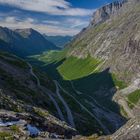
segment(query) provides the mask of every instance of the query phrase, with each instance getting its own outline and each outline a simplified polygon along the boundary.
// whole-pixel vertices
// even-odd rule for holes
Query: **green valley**
[[[14,0],[12,1],[0,1],[0,10],[4,11],[0,15],[0,23],[8,27],[0,27],[0,139],[5,140],[9,139],[14,140],[50,140],[54,139],[59,140],[65,139],[78,140],[138,140],[140,137],[140,57],[140,0],[121,0],[109,2],[112,0],[103,0],[99,2],[87,1],[77,2],[73,0],[41,0],[29,0],[25,2]],[[94,6],[89,4],[93,2]]]
[[[96,119],[96,115],[97,114],[92,111],[92,104],[90,103],[94,102],[98,107],[103,106],[105,107],[100,109],[110,110],[112,114],[116,113],[121,116],[120,110],[118,105],[113,101],[112,102],[112,98],[118,88],[122,89],[122,88],[126,87],[126,83],[116,78],[115,74],[111,74],[108,69],[107,69],[103,71],[100,69],[102,65],[103,62],[100,60],[98,60],[89,56],[86,58],[82,59],[74,57],[64,57],[66,56],[66,52],[61,51],[57,52],[51,51],[39,56],[35,56],[31,57],[30,62],[34,62],[38,60],[40,62],[38,66],[54,79],[58,81],[63,90],[61,90],[61,93],[73,111],[76,125],[79,132],[84,134],[87,135],[92,133],[92,131],[96,131],[95,128],[96,128],[95,121],[98,125],[98,129],[102,131],[100,128],[99,122]],[[86,132],[85,126],[87,125],[89,119],[92,120],[89,118],[94,118],[94,122],[89,128],[87,129],[91,131]],[[102,116],[103,123],[104,125],[108,123],[107,116]],[[108,124],[107,127],[111,130],[113,124],[110,124],[110,127]],[[122,123],[126,120],[122,117],[120,117]],[[86,123],[82,122],[85,118],[82,117],[86,116]],[[83,107],[77,108],[78,104]],[[81,115],[77,117],[77,113]],[[81,118],[81,121],[79,122],[79,117]],[[79,123],[81,126],[83,127],[78,127]],[[100,134],[99,130],[97,133]],[[100,92],[100,94],[97,93]],[[54,55],[51,54],[56,54]],[[117,117],[116,120],[117,122]],[[94,117],[93,116],[94,113]]]

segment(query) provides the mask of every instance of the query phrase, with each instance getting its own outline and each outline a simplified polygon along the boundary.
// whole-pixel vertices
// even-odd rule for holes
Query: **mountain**
[[[112,135],[112,139],[122,139],[126,138],[127,139],[131,138],[133,132],[136,131],[136,139],[138,134],[139,135],[135,129],[139,128],[140,100],[140,75],[139,71],[140,59],[139,60],[140,51],[140,0],[122,0],[124,1],[119,1],[108,4],[98,9],[94,13],[91,21],[88,27],[84,29],[69,43],[66,46],[62,51],[43,53],[45,54],[35,57],[34,61],[38,59],[43,65],[39,65],[41,69],[45,70],[52,78],[57,80],[62,88],[67,94],[67,96],[63,95],[66,101],[72,109],[73,112],[76,112],[75,117],[75,122],[84,126],[86,126],[84,123],[84,116],[86,113],[95,120],[101,128],[100,130],[103,134],[96,132],[96,125],[92,123],[90,127],[84,129],[81,127],[80,133],[83,135],[88,135],[98,133],[98,135],[109,134],[116,132],[116,134]],[[133,128],[127,131],[128,137],[126,137],[125,129],[131,127]],[[76,104],[80,104],[79,112],[76,109]],[[81,116],[81,121],[77,119],[79,115]],[[92,127],[94,130],[90,131]],[[131,122],[135,122],[132,125]],[[85,112],[80,112],[82,110]]]
[[[56,45],[57,46],[61,48],[65,48],[63,47],[70,42],[73,38],[72,36],[50,36],[44,35],[45,38]]]
[[[96,68],[91,70],[93,74],[97,71],[103,71],[108,68],[111,73],[116,76],[117,79],[122,81],[126,83],[126,89],[124,86],[121,90],[118,85],[115,84],[117,89],[115,95],[114,93],[113,100],[118,103],[121,108],[123,108],[129,118],[132,118],[131,122],[139,122],[134,124],[128,123],[117,132],[111,139],[137,139],[139,136],[138,132],[139,130],[140,100],[140,79],[139,74],[140,76],[139,69],[140,61],[139,57],[140,53],[140,23],[139,25],[140,19],[140,0],[127,0],[125,1],[121,1],[112,3],[103,7],[99,9],[93,14],[93,18],[91,22],[88,27],[81,32],[68,46],[68,50],[66,54],[67,58],[62,65],[59,66],[58,69],[63,76],[70,78],[76,76],[70,75],[70,71],[66,70],[66,67],[75,67],[67,61],[72,57],[78,59],[78,58],[82,61],[88,58],[89,56],[101,62]],[[126,131],[129,127],[133,129]],[[73,64],[78,66],[78,63]]]
[[[11,30],[7,28],[1,27],[0,28],[0,39],[6,43],[9,44],[8,51],[12,51],[11,52],[16,54],[20,56],[27,56],[32,55],[39,54],[45,51],[54,49],[58,49],[55,45],[47,40],[38,32],[32,29],[23,29]],[[0,48],[4,48],[4,49],[6,48],[2,47]]]
[[[139,0],[126,0],[128,1],[116,2],[112,3],[101,8],[96,11],[93,15],[93,19],[88,27],[83,31],[68,45],[69,49],[68,56],[74,56],[80,58],[85,58],[89,55],[100,60],[105,63],[101,66],[101,70],[109,67],[111,72],[117,74],[119,79],[123,80],[128,83],[132,82],[139,74],[139,59],[138,54],[139,56],[140,36],[139,32],[140,28],[140,25],[138,24],[140,20],[139,12],[140,6]]]
[[[106,5],[94,12],[91,22],[88,27],[82,30],[63,50],[49,51],[39,55],[34,56],[27,60],[35,66],[33,67],[28,63],[12,55],[2,53],[0,59],[0,77],[1,101],[0,106],[4,111],[0,110],[0,114],[3,121],[0,124],[4,125],[4,128],[0,127],[1,130],[0,137],[10,137],[14,130],[20,134],[17,125],[12,125],[9,127],[4,123],[5,121],[9,124],[6,120],[10,120],[10,125],[12,120],[21,120],[22,124],[20,128],[26,133],[26,130],[30,131],[30,128],[35,130],[35,134],[30,133],[31,136],[37,136],[39,133],[39,138],[53,138],[62,139],[72,138],[76,140],[86,140],[93,139],[106,140],[110,139],[123,140],[138,139],[140,136],[139,132],[140,124],[140,87],[139,68],[140,62],[139,58],[140,52],[140,0],[124,0]],[[21,36],[18,32],[20,31],[14,31],[14,38],[17,34],[20,36],[28,37],[28,35],[21,32]],[[0,45],[8,47],[6,41],[1,41]],[[4,134],[5,130],[11,134]],[[80,135],[75,137],[76,134]]]
[[[121,88],[115,83],[117,91],[113,98],[120,106],[124,108],[130,118],[133,118],[133,116],[137,116],[140,112],[140,110],[135,106],[139,106],[140,97],[139,94],[140,84],[139,69],[140,61],[139,57],[140,53],[140,23],[139,25],[140,19],[140,0],[126,0],[122,1],[114,2],[103,7],[99,9],[93,14],[93,18],[90,23],[88,27],[81,32],[68,46],[68,50],[66,54],[67,58],[62,65],[58,68],[63,77],[68,77],[69,75],[65,68],[68,66],[71,67],[73,66],[69,63],[68,65],[68,58],[72,57],[83,60],[87,59],[89,56],[95,59],[101,63],[94,68],[96,69],[91,70],[91,74],[97,71],[104,71],[105,69],[109,69],[109,72],[115,75],[116,79],[125,83],[127,88],[123,87]],[[128,107],[125,106],[128,105]]]

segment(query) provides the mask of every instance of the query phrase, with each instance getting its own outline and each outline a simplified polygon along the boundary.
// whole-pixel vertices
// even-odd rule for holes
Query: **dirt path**
[[[43,87],[42,86],[43,91],[47,94],[53,103],[58,113],[59,117],[62,121],[65,121],[64,116],[62,113],[62,112],[58,104],[53,96],[53,93],[50,93],[52,92],[47,89]]]
[[[40,87],[41,86],[40,81],[39,79],[33,71],[33,68],[31,64],[29,63],[27,63],[30,69],[30,71],[31,75],[35,78],[37,82],[37,86]]]

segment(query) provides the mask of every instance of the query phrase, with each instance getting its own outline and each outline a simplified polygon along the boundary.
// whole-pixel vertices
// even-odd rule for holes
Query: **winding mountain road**
[[[63,115],[59,106],[51,94],[48,94],[48,95],[52,101],[56,108],[60,119],[63,121],[65,121],[64,115]]]
[[[53,103],[56,109],[60,119],[63,121],[65,121],[64,116],[61,110],[54,97],[52,95],[54,94],[52,92],[42,86],[41,87],[40,80],[39,79],[33,71],[32,65],[29,63],[27,63],[30,69],[30,74],[35,78],[37,82],[37,86],[46,94],[47,94]]]
[[[60,119],[63,121],[65,121],[64,115],[63,114],[57,102],[53,96],[54,93],[53,93],[49,90],[41,86],[42,91],[49,96],[49,97],[53,103],[56,109]]]
[[[60,93],[59,90],[59,85],[57,81],[55,79],[54,82],[56,86],[56,93],[60,100],[63,104],[67,113],[68,120],[71,126],[75,128],[75,125],[73,117],[72,112],[67,103],[63,98]]]
[[[39,79],[33,71],[32,65],[29,63],[27,63],[30,69],[30,74],[35,78],[37,82],[37,86],[40,87],[41,86],[40,81]]]
[[[56,89],[56,93],[59,98],[63,104],[66,110],[67,114],[68,120],[71,126],[75,127],[74,120],[73,122],[73,117],[71,111],[66,102],[63,98],[59,92],[59,87],[69,96],[75,100],[80,106],[82,108],[92,117],[96,120],[103,130],[105,134],[110,134],[110,132],[106,126],[91,112],[83,105],[73,96],[69,94],[66,90],[61,87],[59,83],[55,80],[54,83],[55,81]],[[31,64],[28,63],[28,67],[29,65],[31,75],[35,78],[37,82],[37,86],[41,88],[43,92],[45,92],[49,97],[53,103],[56,108],[57,111],[60,119],[63,120],[65,120],[61,110],[55,99],[53,97],[49,91],[49,90],[41,86],[40,81],[39,79],[33,71],[33,69],[31,65]]]

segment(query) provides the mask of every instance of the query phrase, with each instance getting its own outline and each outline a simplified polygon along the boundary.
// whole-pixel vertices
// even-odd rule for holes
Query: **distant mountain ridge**
[[[26,29],[20,29],[12,30],[5,27],[0,27],[0,39],[6,43],[7,43],[7,48],[9,49],[3,48],[5,47],[0,47],[2,49],[10,51],[15,54],[21,56],[27,56],[32,55],[39,54],[45,51],[49,50],[58,49],[55,45],[46,39],[45,39],[43,35],[42,35],[38,32],[35,30],[30,28]]]
[[[57,47],[64,48],[64,46],[70,42],[71,40],[72,42],[73,36],[48,36],[44,34],[44,37],[48,40],[55,44]]]

